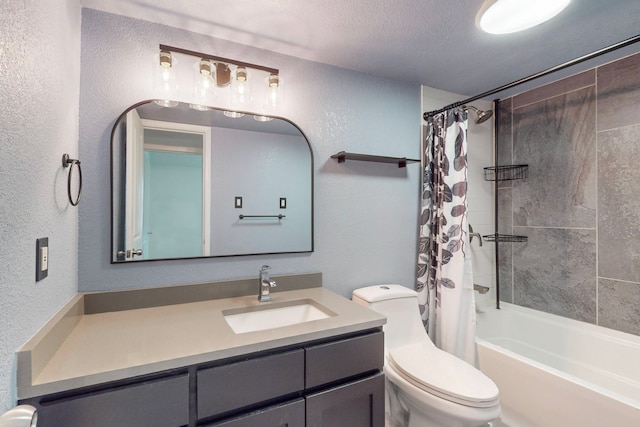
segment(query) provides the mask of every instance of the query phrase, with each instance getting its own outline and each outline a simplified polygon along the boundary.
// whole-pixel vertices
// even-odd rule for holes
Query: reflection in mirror
[[[313,252],[313,160],[310,145],[303,133],[287,119],[258,117],[248,114],[238,118],[229,117],[216,108],[202,111],[192,109],[185,103],[169,109],[150,102],[142,102],[125,111],[115,123],[112,133],[112,262],[283,253]]]

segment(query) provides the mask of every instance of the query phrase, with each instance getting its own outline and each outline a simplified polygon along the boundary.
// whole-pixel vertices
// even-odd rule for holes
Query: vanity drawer
[[[289,427],[305,427],[305,402],[303,398],[298,400],[280,405],[271,407],[243,416],[210,425],[206,427],[280,427],[284,426]]]
[[[382,369],[384,361],[384,336],[382,330],[373,333],[305,348],[306,354],[306,388],[308,389],[365,373]]]
[[[197,407],[198,419],[202,419],[271,399],[298,392],[304,389],[304,349],[298,349],[290,351],[242,361],[226,365],[200,370],[197,374]]]
[[[139,427],[143,426],[166,427],[177,427],[187,425],[189,421],[189,383],[188,374],[132,385],[93,394],[87,394],[47,403],[41,403],[38,408],[38,427]]]

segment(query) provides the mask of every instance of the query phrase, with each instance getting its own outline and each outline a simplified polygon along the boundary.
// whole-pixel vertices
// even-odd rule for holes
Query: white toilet
[[[431,341],[424,328],[420,317],[416,292],[400,285],[371,285],[355,290],[352,297],[354,301],[386,316],[387,322],[383,329],[385,334],[385,359],[384,370],[387,380],[386,408],[388,423],[391,427],[405,427],[408,413],[408,427],[477,427],[501,416],[498,387],[479,370],[462,360],[436,347]]]

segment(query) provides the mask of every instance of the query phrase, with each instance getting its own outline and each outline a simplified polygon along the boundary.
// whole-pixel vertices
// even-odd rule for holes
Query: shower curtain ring
[[[69,154],[65,153],[62,157],[62,164],[64,168],[70,167],[67,183],[67,187],[68,199],[72,206],[77,206],[79,203],[82,190],[82,172],[80,164],[80,160],[76,159],[71,159]],[[71,184],[74,166],[77,166],[79,183],[78,186],[78,192],[75,200],[72,196],[71,191]]]

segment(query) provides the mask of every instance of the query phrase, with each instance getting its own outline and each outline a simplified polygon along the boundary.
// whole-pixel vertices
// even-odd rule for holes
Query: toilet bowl
[[[383,329],[385,333],[385,359],[384,370],[387,382],[386,393],[386,414],[389,427],[477,427],[501,416],[498,387],[479,370],[462,360],[436,347],[427,335],[420,317],[416,292],[401,285],[377,285],[356,289],[351,300],[387,316],[387,322]]]

